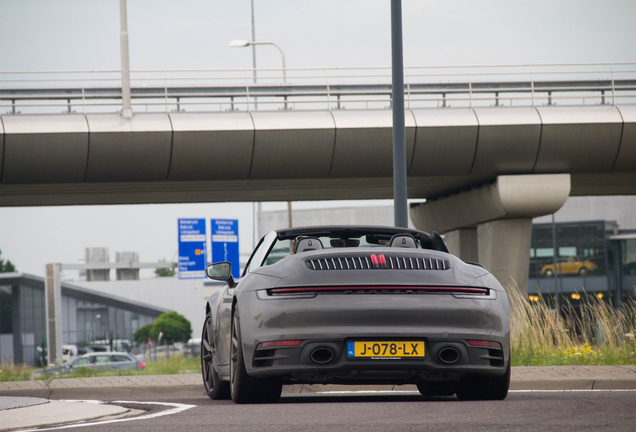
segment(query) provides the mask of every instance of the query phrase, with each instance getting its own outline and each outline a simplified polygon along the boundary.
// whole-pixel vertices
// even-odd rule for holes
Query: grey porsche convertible
[[[213,399],[232,399],[237,403],[271,403],[279,400],[283,384],[415,384],[424,396],[456,396],[460,400],[501,400],[507,396],[510,379],[510,327],[507,295],[499,282],[481,265],[465,262],[449,253],[441,236],[411,229],[367,226],[324,226],[284,229],[270,232],[262,238],[252,254],[238,283],[232,278],[231,263],[212,263],[205,272],[212,279],[226,282],[226,286],[209,297],[206,307],[206,318],[202,333],[202,374],[206,392]]]

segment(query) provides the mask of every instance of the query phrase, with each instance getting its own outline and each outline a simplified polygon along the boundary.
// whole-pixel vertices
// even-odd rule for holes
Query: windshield
[[[358,248],[378,248],[385,247],[391,239],[392,235],[380,234],[370,234],[355,238],[343,238],[324,236],[317,236],[321,243],[324,249],[351,248],[353,252]],[[293,244],[306,236],[300,236],[293,240],[285,239],[277,239],[274,243],[267,257],[262,265],[265,266],[271,265],[290,255],[293,248]],[[421,248],[420,240],[415,240],[417,248]]]

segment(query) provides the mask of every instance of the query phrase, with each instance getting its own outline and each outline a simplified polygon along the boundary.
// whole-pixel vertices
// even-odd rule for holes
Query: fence
[[[303,68],[277,69],[258,69],[256,80],[252,69],[189,70],[147,70],[131,71],[132,105],[135,111],[160,112],[313,109],[348,109],[391,108],[391,69],[387,67],[362,67],[358,68]],[[404,67],[406,108],[433,107],[513,106],[614,104],[636,103],[636,63],[587,63],[575,64],[448,66]],[[90,113],[117,112],[121,107],[121,71],[38,71],[0,72],[0,114],[35,113]]]

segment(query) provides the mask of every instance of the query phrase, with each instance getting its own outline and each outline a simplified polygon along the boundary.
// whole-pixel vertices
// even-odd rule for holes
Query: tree
[[[164,333],[162,339],[167,344],[171,344],[177,342],[186,342],[191,338],[192,330],[191,323],[183,316],[174,311],[170,311],[160,315],[155,321],[150,332],[150,337],[154,340],[158,340],[160,333]]]
[[[156,277],[174,277],[176,273],[176,269],[174,268],[156,268],[154,273]],[[161,259],[163,260],[159,260],[159,262],[165,262],[165,259]]]
[[[0,273],[16,272],[17,271],[13,263],[9,260],[5,262],[2,258],[2,253],[0,249]]]
[[[137,329],[134,334],[133,337],[134,342],[139,344],[143,344],[147,343],[149,337],[153,326],[153,324],[152,323],[141,327],[141,328]]]

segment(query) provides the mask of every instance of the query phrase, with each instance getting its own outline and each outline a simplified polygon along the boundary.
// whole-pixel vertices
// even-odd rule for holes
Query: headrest
[[[388,247],[413,248],[417,248],[415,238],[408,234],[397,234],[391,237],[389,242]]]
[[[313,250],[322,250],[323,248],[322,242],[318,238],[314,237],[304,237],[298,241],[295,248],[294,253],[300,253]]]

